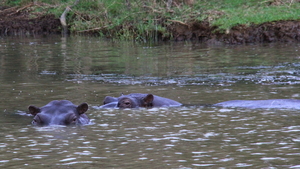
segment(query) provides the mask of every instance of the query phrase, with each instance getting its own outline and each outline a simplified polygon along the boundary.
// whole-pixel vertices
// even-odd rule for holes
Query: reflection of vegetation
[[[75,33],[84,32],[97,33],[102,36],[123,39],[129,39],[143,41],[151,39],[155,40],[159,37],[163,39],[165,37],[172,37],[169,30],[171,24],[181,24],[188,25],[194,22],[207,21],[223,30],[229,29],[236,25],[243,24],[241,25],[259,24],[265,22],[284,20],[295,20],[299,19],[300,11],[300,2],[291,0],[249,0],[247,1],[237,0],[157,0],[81,0],[79,4],[72,8],[68,16],[68,21],[71,31]],[[38,13],[54,13],[58,18],[67,6],[73,4],[74,0],[33,0],[37,5],[31,7]],[[0,5],[25,5],[32,2],[32,0],[4,0]]]
[[[57,38],[42,39],[22,38],[18,39],[18,43],[14,43],[14,39],[6,38],[7,45],[2,45],[2,51],[0,52],[2,60],[2,65],[9,65],[3,68],[3,73],[7,73],[7,78],[9,78],[11,68],[16,73],[29,71],[33,75],[62,75],[62,78],[69,74],[97,75],[110,74],[124,75],[129,77],[156,77],[169,78],[181,76],[222,76],[222,73],[241,74],[251,74],[255,75],[258,71],[267,70],[273,71],[275,66],[277,71],[283,71],[289,69],[289,63],[298,63],[298,59],[292,56],[297,56],[296,51],[297,46],[278,44],[270,44],[268,47],[255,45],[243,46],[224,46],[209,48],[203,44],[179,43],[173,43],[154,45],[140,45],[128,42],[101,41],[97,38],[85,37],[78,37],[62,38],[58,36]],[[289,53],[290,58],[285,55]],[[13,59],[4,59],[6,58],[15,58]]]
[[[1,68],[0,72],[5,82],[18,81],[20,79],[31,82],[37,79],[52,78],[55,80],[76,79],[86,78],[87,80],[95,78],[96,80],[115,83],[130,82],[142,83],[146,81],[155,84],[159,83],[162,84],[178,83],[185,84],[199,84],[225,80],[232,81],[236,81],[242,79],[258,79],[264,76],[269,79],[274,77],[282,81],[287,79],[291,81],[291,77],[298,76],[298,72],[299,62],[297,50],[297,44],[270,44],[267,46],[259,45],[237,46],[225,46],[213,47],[202,44],[193,44],[188,42],[178,43],[161,43],[156,45],[150,44],[146,45],[127,42],[103,41],[99,41],[99,38],[75,36],[66,38],[56,37],[50,38],[28,38],[24,37],[16,40],[12,37],[2,38],[0,52]]]

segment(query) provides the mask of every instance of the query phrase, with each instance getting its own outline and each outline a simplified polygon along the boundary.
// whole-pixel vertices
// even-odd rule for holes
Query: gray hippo
[[[182,104],[176,101],[166,98],[158,96],[152,94],[132,93],[131,94],[125,95],[121,95],[120,97],[116,98],[117,97],[106,96],[103,102],[104,106],[103,104],[100,108],[133,108],[144,107],[148,108],[155,107],[172,107],[181,106]]]
[[[57,125],[67,125],[80,124],[84,125],[89,123],[89,119],[86,114],[84,114],[88,109],[88,105],[87,103],[83,103],[78,106],[67,100],[55,100],[50,102],[46,105],[40,108],[35,106],[30,105],[28,108],[30,113],[34,116],[32,123],[34,125],[40,126]]]
[[[300,109],[300,100],[290,99],[271,99],[269,100],[234,100],[222,102],[215,104],[212,106],[223,107],[229,107],[244,108],[255,109],[259,108],[266,109],[274,109],[272,108],[279,109]]]

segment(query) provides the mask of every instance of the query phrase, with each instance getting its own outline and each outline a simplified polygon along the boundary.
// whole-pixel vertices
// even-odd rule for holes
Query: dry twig
[[[181,21],[176,20],[172,20],[168,19],[168,21],[169,21],[181,24],[186,26],[190,26],[189,25]]]
[[[79,33],[85,32],[89,32],[99,30],[104,29],[112,25],[106,25],[106,26],[94,28],[85,30],[77,31]]]

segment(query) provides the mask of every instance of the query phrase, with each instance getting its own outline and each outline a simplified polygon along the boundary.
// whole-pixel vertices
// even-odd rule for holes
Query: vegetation
[[[131,39],[141,41],[162,39],[172,37],[171,31],[169,31],[171,25],[176,24],[181,24],[189,26],[191,23],[207,21],[213,26],[217,26],[220,31],[228,30],[237,25],[248,25],[281,20],[295,20],[299,19],[300,13],[300,2],[293,0],[210,0],[79,0],[81,1],[70,10],[67,16],[67,22],[72,33],[90,33],[102,36],[123,39]],[[32,8],[33,12],[47,14],[51,13],[56,15],[58,19],[67,6],[73,5],[75,0],[4,0],[0,5],[3,6],[25,6],[31,3],[35,4]]]

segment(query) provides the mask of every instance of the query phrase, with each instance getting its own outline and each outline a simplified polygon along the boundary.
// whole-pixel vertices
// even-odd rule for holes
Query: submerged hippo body
[[[55,100],[50,102],[46,105],[40,108],[35,106],[30,105],[28,108],[30,113],[34,116],[32,123],[34,125],[40,126],[57,125],[65,125],[80,124],[84,125],[89,123],[89,119],[86,114],[84,114],[88,109],[88,105],[87,103],[83,103],[78,106],[67,100]]]
[[[118,102],[116,101],[108,103],[104,103],[104,105],[102,105],[99,107],[100,109],[105,108],[103,109],[112,108],[117,108]]]
[[[104,105],[100,107],[103,108],[114,108],[112,107],[119,108],[133,108],[144,107],[148,108],[155,107],[172,107],[181,106],[182,104],[176,101],[166,98],[158,96],[152,94],[133,93],[126,95],[123,95],[117,98],[109,96],[106,96],[103,102]]]
[[[279,109],[300,109],[300,100],[290,99],[272,99],[268,100],[237,100],[227,101],[215,104],[214,105],[214,106],[227,107],[248,108],[251,109],[256,109],[260,108],[265,109],[274,109],[272,108]]]

